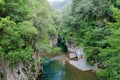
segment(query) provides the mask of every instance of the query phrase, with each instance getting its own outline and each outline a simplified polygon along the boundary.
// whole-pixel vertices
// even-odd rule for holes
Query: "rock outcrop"
[[[49,40],[51,47],[55,47],[57,45],[58,41],[58,35],[54,34],[50,34],[49,36]]]
[[[70,53],[70,57],[72,58],[76,57],[79,59],[84,57],[85,55],[85,54],[82,47],[79,47],[76,45],[75,44],[74,42],[71,37],[70,39],[66,41],[67,49],[68,49],[68,53]],[[73,56],[74,56],[75,57],[73,57]]]
[[[41,58],[39,54],[38,53],[34,53],[33,58],[32,56],[32,61],[28,63],[21,62],[17,64],[18,65],[12,68],[9,67],[9,61],[1,60],[0,63],[0,80],[36,80],[36,78],[40,73],[41,71],[42,73],[42,67],[40,63],[40,58]]]
[[[73,40],[71,39],[73,38],[71,38],[67,40],[66,43],[67,48],[69,53],[75,53],[76,51],[76,46]]]
[[[84,71],[93,70],[97,70],[97,66],[96,68],[97,65],[91,66],[87,64],[85,56],[85,51],[84,53],[83,47],[78,47],[80,46],[75,45],[74,41],[71,39],[73,38],[69,39],[70,40],[66,41],[67,49],[68,47],[69,57],[71,59],[76,57],[79,59],[77,61],[73,60],[69,60],[69,63],[78,69]]]

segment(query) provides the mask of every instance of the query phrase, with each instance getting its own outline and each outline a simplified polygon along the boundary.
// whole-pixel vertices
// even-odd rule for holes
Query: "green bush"
[[[55,47],[57,48],[51,48],[49,51],[49,53],[54,54],[60,54],[62,51],[63,50],[59,47]]]

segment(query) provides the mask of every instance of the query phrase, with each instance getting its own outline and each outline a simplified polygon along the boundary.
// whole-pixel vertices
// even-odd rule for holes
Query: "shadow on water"
[[[50,63],[46,64],[45,63],[43,70],[44,68],[44,73],[40,76],[39,76],[37,80],[99,80],[96,75],[96,74],[91,71],[84,71],[84,72],[77,69],[71,65],[67,62],[66,63],[59,61],[51,61]]]

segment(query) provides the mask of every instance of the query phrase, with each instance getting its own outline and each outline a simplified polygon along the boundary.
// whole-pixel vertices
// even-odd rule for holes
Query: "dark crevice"
[[[65,39],[64,38],[59,36],[57,46],[61,48],[63,52],[67,52],[68,51],[67,48],[65,41]]]

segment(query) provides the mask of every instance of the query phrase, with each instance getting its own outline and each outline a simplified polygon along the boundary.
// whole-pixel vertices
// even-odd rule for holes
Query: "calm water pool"
[[[77,69],[71,65],[67,62],[65,63],[61,61],[52,61],[52,62],[45,64],[43,70],[44,68],[44,74],[40,76],[39,76],[37,80],[99,80],[95,74],[94,72],[90,71],[88,71],[84,72]]]

